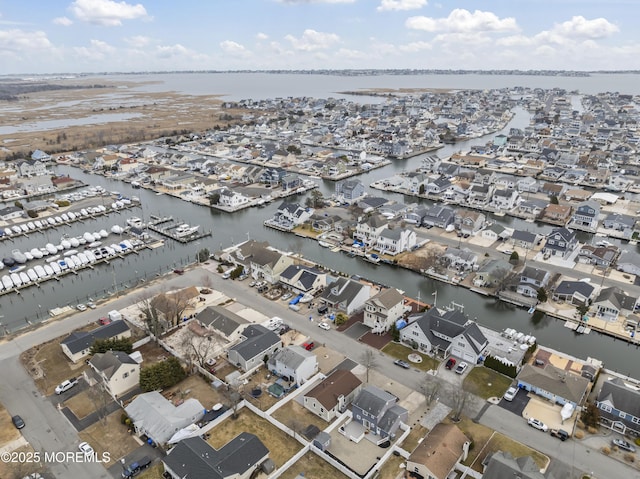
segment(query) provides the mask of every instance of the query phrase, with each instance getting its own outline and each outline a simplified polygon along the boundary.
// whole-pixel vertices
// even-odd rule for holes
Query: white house
[[[269,358],[267,365],[268,369],[276,375],[281,377],[300,386],[318,372],[318,364],[316,355],[297,345],[292,345],[284,348],[278,351]]]
[[[89,361],[90,369],[84,371],[85,380],[91,385],[99,384],[116,399],[139,385],[140,377],[140,364],[129,355],[120,351],[108,351],[104,353],[96,353]]]
[[[408,308],[404,305],[404,298],[400,292],[394,288],[389,288],[380,292],[366,301],[365,305],[363,322],[365,326],[371,328],[373,333],[382,333],[388,331],[397,320],[401,318]]]
[[[370,296],[370,286],[361,283],[348,278],[340,277],[326,287],[320,297],[320,302],[334,309],[345,312],[348,316],[362,308]]]
[[[381,231],[375,243],[375,249],[383,254],[396,255],[402,252],[411,250],[416,245],[417,239],[415,231],[409,228],[397,228],[392,229],[388,228]]]

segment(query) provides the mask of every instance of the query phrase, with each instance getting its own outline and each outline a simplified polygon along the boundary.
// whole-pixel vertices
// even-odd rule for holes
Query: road
[[[36,345],[62,336],[107,314],[111,310],[131,306],[140,294],[139,289],[100,305],[96,309],[77,313],[63,320],[53,320],[37,329],[0,344],[0,401],[11,414],[21,414],[28,425],[22,430],[25,437],[37,451],[76,451],[79,441],[76,431],[61,413],[45,398],[41,395],[19,361],[20,353]],[[269,301],[248,286],[248,280],[243,282],[222,279],[220,274],[214,272],[216,264],[211,264],[185,271],[185,275],[171,275],[160,281],[145,284],[142,289],[146,295],[203,283],[203,275],[209,275],[211,287],[259,311],[268,317],[279,316],[292,327],[309,336],[318,344],[322,343],[360,363],[364,353],[370,347],[345,335],[319,329],[317,312],[303,307],[300,312],[291,311],[282,301]],[[579,464],[582,471],[596,471],[596,477],[628,477],[629,468],[624,465],[582,446],[573,440],[562,443],[542,434],[534,434],[522,419],[515,420],[513,415],[496,406],[490,406],[482,416],[480,422],[520,440],[541,451],[570,463]],[[373,368],[378,372],[414,390],[419,390],[425,379],[425,374],[414,369],[403,369],[393,364],[393,360],[374,349],[377,359]],[[111,477],[101,464],[49,463],[51,472],[58,478],[87,477],[99,479]],[[448,371],[441,371],[435,379],[441,382],[440,402],[448,404],[447,389],[460,386],[460,376]],[[464,412],[471,417],[477,416],[486,403],[478,398],[471,398]],[[608,475],[609,471],[620,471],[620,475]],[[308,321],[311,313],[315,321]]]

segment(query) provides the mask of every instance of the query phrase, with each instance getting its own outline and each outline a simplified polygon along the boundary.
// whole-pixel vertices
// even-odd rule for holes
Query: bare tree
[[[210,275],[205,273],[205,274],[202,275],[201,280],[201,284],[204,288],[211,289],[212,287],[212,281]]]
[[[162,319],[163,314],[158,307],[157,303],[154,302],[152,296],[146,295],[138,298],[137,304],[147,329],[147,332],[153,336],[156,343],[159,341],[159,336],[163,331]]]
[[[416,255],[415,265],[418,270],[427,270],[431,268],[438,269],[442,257],[440,249],[434,248],[429,248],[425,253],[420,255]]]
[[[453,386],[449,392],[449,398],[451,399],[452,413],[452,420],[456,422],[460,420],[462,415],[464,411],[468,400],[470,399],[471,393],[465,390],[461,387],[457,387]]]
[[[190,365],[194,362],[198,364],[200,367],[205,368],[207,359],[214,353],[219,343],[219,338],[214,332],[205,336],[201,336],[188,327],[183,333],[182,344],[183,350],[188,354],[186,358]]]
[[[427,407],[430,407],[433,402],[436,398],[441,387],[441,383],[435,378],[431,376],[427,375],[423,381],[419,386],[421,391],[425,397]]]
[[[361,364],[365,367],[366,371],[366,383],[369,383],[369,376],[370,370],[374,368],[377,364],[377,359],[373,350],[368,348],[361,354]]]
[[[242,395],[239,390],[237,386],[229,384],[226,388],[222,390],[223,395],[229,404],[232,410],[232,418],[237,420],[239,413],[239,406],[242,399]]]
[[[107,407],[113,399],[109,393],[105,389],[100,383],[94,387],[91,387],[87,390],[89,398],[93,404],[96,409],[97,416],[102,425],[106,426],[107,422],[107,417],[109,413]]]
[[[510,270],[506,268],[499,268],[494,271],[492,276],[495,278],[494,283],[497,292],[503,291],[507,288],[510,283],[512,278],[512,274]]]
[[[163,312],[166,319],[171,325],[179,325],[186,310],[193,305],[194,299],[189,293],[189,287],[181,290],[156,296],[153,301],[158,302],[156,306]]]

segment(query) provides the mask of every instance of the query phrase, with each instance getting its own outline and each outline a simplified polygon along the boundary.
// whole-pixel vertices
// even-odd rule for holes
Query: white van
[[[231,269],[226,271],[222,274],[222,278],[225,279],[225,280],[230,278],[232,270]]]

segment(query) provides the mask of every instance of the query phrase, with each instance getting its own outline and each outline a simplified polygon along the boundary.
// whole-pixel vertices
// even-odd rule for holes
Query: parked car
[[[503,252],[505,255],[510,255],[514,252],[510,249],[507,249],[503,250]]]
[[[322,329],[328,331],[331,329],[329,324],[325,322],[320,322],[318,326]]]
[[[89,308],[92,309],[96,309],[97,306],[96,305],[94,302],[89,302],[85,305]]]
[[[454,371],[458,374],[463,374],[466,370],[468,367],[468,363],[464,362],[460,362]]]
[[[254,287],[256,285],[256,281],[254,281],[256,280],[252,281],[249,283],[249,287]]]
[[[568,432],[564,430],[560,429],[551,429],[550,434],[552,437],[556,437],[563,441],[567,440],[570,437]]]
[[[457,361],[453,358],[449,358],[445,365],[445,368],[450,370],[455,366],[456,362]]]
[[[111,321],[111,319],[107,317],[101,317],[100,319],[99,317],[98,323],[101,325],[105,325],[110,323]]]
[[[143,470],[150,466],[152,460],[146,456],[141,459],[132,463],[125,468],[121,475],[125,479],[129,479],[137,475]]]
[[[394,362],[394,364],[401,367],[405,369],[409,369],[410,367],[409,363],[408,363],[405,361],[400,359],[396,359]]]
[[[508,389],[504,394],[503,398],[507,401],[512,401],[515,397],[517,394],[518,390],[517,388],[512,386],[508,388]]]
[[[23,419],[19,415],[16,415],[12,416],[12,422],[14,426],[18,429],[21,429],[25,427],[25,423]]]
[[[326,304],[322,304],[324,305],[319,306],[317,310],[319,314],[324,314],[328,312],[328,307]]]
[[[308,351],[309,351],[313,350],[315,346],[315,343],[312,341],[307,341],[309,342],[304,342],[302,346],[304,346],[302,347]]]
[[[628,442],[624,440],[620,439],[613,439],[612,441],[613,445],[617,446],[618,448],[632,453],[636,451],[636,448]]]
[[[81,303],[76,306],[77,310],[81,311],[85,311],[87,310],[87,306],[84,304]]]
[[[546,432],[548,431],[548,426],[541,421],[532,417],[528,419],[528,425],[541,431]]]
[[[291,298],[292,296],[292,294],[290,293],[286,293],[282,295],[280,299],[284,301],[285,301]]]
[[[92,456],[94,453],[94,449],[86,442],[81,442],[79,445],[79,450],[86,456]]]
[[[60,394],[67,391],[78,384],[78,379],[76,378],[72,378],[64,381],[55,388],[55,393],[59,395]]]
[[[178,275],[182,275],[184,274],[184,270],[182,269],[174,269],[173,272]]]

